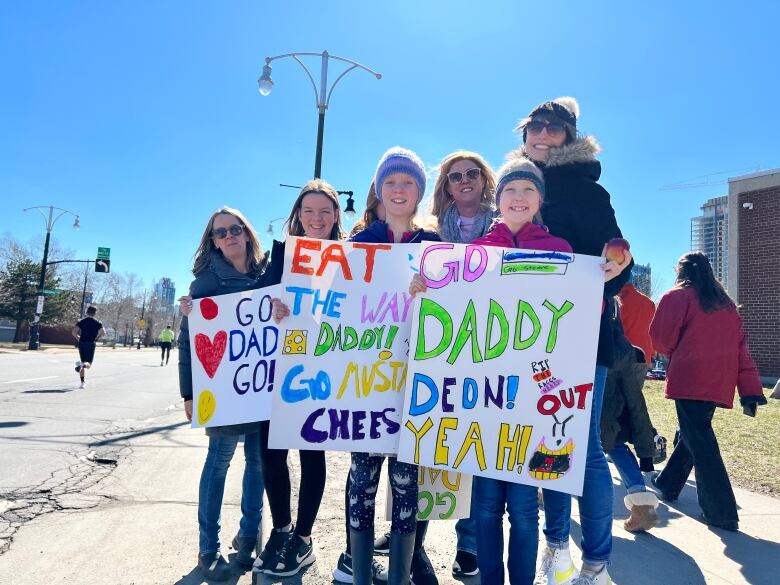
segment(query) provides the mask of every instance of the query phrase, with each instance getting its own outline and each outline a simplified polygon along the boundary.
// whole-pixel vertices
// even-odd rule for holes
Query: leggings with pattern
[[[352,460],[350,470],[351,484],[349,493],[350,527],[356,531],[373,530],[375,513],[375,502],[380,476],[379,472],[386,456],[363,453],[352,453]],[[416,465],[400,462],[394,457],[388,457],[388,472],[393,499],[391,531],[395,533],[406,534],[415,532],[418,494],[418,469]]]

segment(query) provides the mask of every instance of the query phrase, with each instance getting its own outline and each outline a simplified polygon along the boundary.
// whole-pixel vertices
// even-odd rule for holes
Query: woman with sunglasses
[[[487,233],[496,218],[495,203],[496,180],[494,172],[482,156],[475,152],[459,150],[445,156],[439,165],[439,173],[435,183],[432,200],[431,213],[437,218],[439,234],[444,242],[467,244]],[[458,520],[455,526],[457,539],[455,559],[452,566],[452,574],[456,579],[479,574],[477,562],[476,522],[473,514],[469,518]]]
[[[540,104],[514,129],[523,133],[524,146],[518,151],[542,168],[546,187],[546,194],[542,214],[550,233],[569,242],[575,254],[603,255],[608,240],[622,237],[608,193],[598,182],[602,167],[595,157],[601,150],[593,136],[578,136],[576,127],[580,107],[574,98],[563,97]],[[547,543],[535,581],[535,585],[606,585],[611,582],[607,569],[612,547],[613,492],[611,475],[600,441],[600,419],[607,370],[613,363],[613,336],[609,316],[602,310],[600,326],[583,491],[579,504],[582,532],[581,546],[583,563],[579,576],[569,552],[571,497],[567,494],[547,489],[543,490],[545,521],[544,533]],[[616,295],[627,281],[633,261],[630,252],[626,251],[623,262],[610,261],[601,266],[605,276],[604,298],[608,299]]]
[[[289,469],[287,463],[288,449],[268,449],[269,420],[261,424],[261,450],[266,488],[273,521],[273,529],[265,546],[255,562],[255,568],[274,577],[292,576],[315,561],[311,533],[324,492],[326,477],[325,452],[320,450],[299,450],[301,469],[296,523],[292,524],[291,505],[291,487]],[[305,184],[295,202],[285,225],[288,235],[327,240],[340,240],[344,238],[344,233],[337,192],[330,184],[319,179],[315,179]],[[272,248],[269,284],[280,283],[284,262],[284,243],[275,241]],[[278,299],[274,299],[274,316],[278,323],[287,307]]]
[[[252,566],[252,557],[259,535],[264,489],[260,450],[260,427],[259,422],[206,428],[209,441],[208,451],[200,479],[198,507],[199,541],[198,567],[207,580],[226,581],[231,575],[231,569],[220,553],[220,517],[226,474],[240,438],[243,434],[245,462],[241,507],[242,515],[238,532],[232,542],[238,564],[247,569]],[[195,255],[193,270],[195,280],[190,284],[189,296],[183,299],[189,310],[193,299],[256,289],[267,285],[267,259],[264,255],[255,230],[240,211],[224,206],[212,214],[208,221]],[[181,323],[179,338],[179,383],[187,420],[192,420],[193,396],[188,318],[184,316]]]
[[[431,208],[431,212],[438,222],[439,232],[443,241],[455,243],[468,243],[486,233],[492,224],[495,217],[495,177],[493,171],[481,155],[468,151],[456,151],[444,157],[439,166],[439,173],[434,188]]]

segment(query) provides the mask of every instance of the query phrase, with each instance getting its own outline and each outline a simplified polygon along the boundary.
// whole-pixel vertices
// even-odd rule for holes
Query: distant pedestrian
[[[676,285],[660,299],[650,330],[655,350],[669,358],[666,382],[666,397],[675,401],[680,431],[680,438],[664,470],[652,480],[664,499],[671,501],[677,499],[691,471],[695,470],[697,492],[703,522],[711,526],[733,531],[738,530],[738,517],[736,501],[712,426],[715,407],[732,408],[736,386],[745,415],[755,416],[758,405],[767,403],[755,363],[749,352],[737,308],[715,277],[707,257],[702,252],[689,252],[680,258],[675,269],[677,273]]]
[[[170,356],[170,352],[175,335],[172,329],[171,325],[167,325],[165,329],[159,334],[160,347],[162,352],[161,357],[161,366],[167,365]]]
[[[77,344],[79,352],[79,361],[76,362],[75,369],[79,375],[81,383],[79,388],[83,389],[86,385],[85,376],[85,371],[90,368],[94,361],[94,356],[96,348],[96,342],[106,334],[103,324],[95,318],[97,311],[97,307],[91,306],[86,310],[87,316],[76,324],[71,331],[72,335],[77,339]]]

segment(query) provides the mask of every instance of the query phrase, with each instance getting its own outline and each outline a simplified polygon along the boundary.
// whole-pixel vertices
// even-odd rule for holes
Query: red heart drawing
[[[207,335],[200,333],[195,335],[195,346],[196,354],[204,369],[209,377],[213,378],[218,368],[226,348],[227,334],[224,330],[216,333],[212,342]]]

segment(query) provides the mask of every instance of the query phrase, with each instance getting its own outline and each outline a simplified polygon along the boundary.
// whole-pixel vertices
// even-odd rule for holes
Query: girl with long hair
[[[676,285],[661,298],[649,330],[656,351],[669,357],[666,381],[666,397],[675,401],[680,431],[680,438],[664,470],[651,481],[666,501],[677,499],[691,471],[695,470],[698,499],[702,512],[702,521],[711,526],[733,531],[738,530],[738,517],[736,501],[712,426],[715,407],[732,408],[736,386],[745,414],[755,417],[757,406],[766,403],[757,368],[749,352],[737,308],[715,277],[707,257],[702,252],[689,252],[681,257],[676,266]]]

